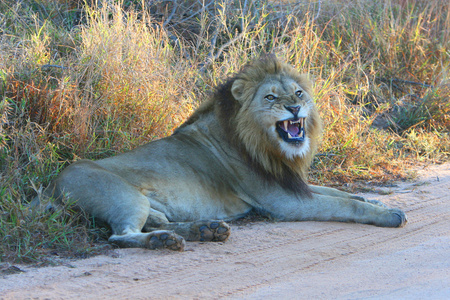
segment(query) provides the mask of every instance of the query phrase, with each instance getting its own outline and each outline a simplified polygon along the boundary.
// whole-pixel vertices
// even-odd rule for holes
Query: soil
[[[419,171],[419,178],[416,182],[402,183],[386,189],[387,195],[373,194],[363,194],[368,198],[380,200],[391,206],[403,209],[408,215],[409,221],[406,227],[398,229],[384,228],[358,224],[325,222],[291,222],[287,223],[253,222],[232,225],[232,237],[226,243],[187,243],[186,251],[181,253],[166,250],[154,251],[142,249],[117,249],[108,254],[82,260],[67,261],[63,266],[38,268],[16,265],[10,267],[13,274],[0,276],[0,299],[95,299],[112,298],[117,299],[228,298],[235,299],[292,298],[315,299],[319,298],[348,299],[370,298],[375,299],[450,299],[450,164],[427,166]]]

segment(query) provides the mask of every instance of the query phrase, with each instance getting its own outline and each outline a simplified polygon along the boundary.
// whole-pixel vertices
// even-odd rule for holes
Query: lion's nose
[[[301,107],[300,105],[294,106],[285,106],[287,105],[283,106],[296,117],[297,117]]]

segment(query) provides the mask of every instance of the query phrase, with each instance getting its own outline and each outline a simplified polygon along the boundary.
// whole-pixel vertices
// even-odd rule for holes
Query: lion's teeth
[[[288,125],[288,121],[286,120],[283,122],[284,130],[287,131]]]
[[[291,134],[288,132],[288,137],[289,139],[293,138]]]

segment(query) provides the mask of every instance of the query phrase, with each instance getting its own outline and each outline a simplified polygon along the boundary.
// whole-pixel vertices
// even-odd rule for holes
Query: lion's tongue
[[[299,131],[299,127],[298,126],[293,124],[289,124],[287,127],[287,131],[290,135],[294,137],[298,136]]]

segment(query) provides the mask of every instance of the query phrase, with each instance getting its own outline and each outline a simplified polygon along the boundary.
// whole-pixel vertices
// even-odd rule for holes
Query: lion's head
[[[312,83],[306,75],[301,75],[291,66],[279,60],[273,56],[268,56],[249,63],[238,73],[217,89],[212,99],[200,108],[186,123],[193,123],[204,111],[213,110],[226,133],[230,143],[239,149],[248,160],[252,167],[270,181],[275,180],[284,187],[300,193],[309,194],[309,190],[305,182],[308,169],[312,161],[321,131],[321,121],[313,99]]]

